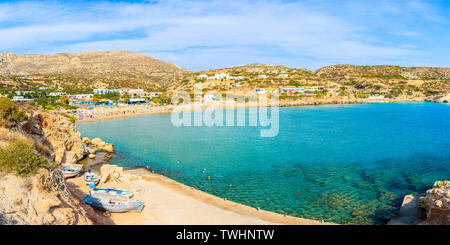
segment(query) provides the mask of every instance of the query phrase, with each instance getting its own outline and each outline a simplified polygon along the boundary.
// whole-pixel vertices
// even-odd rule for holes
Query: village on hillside
[[[327,72],[327,67],[314,72],[302,68],[296,69],[281,66],[254,64],[243,66],[197,72],[185,72],[172,82],[152,90],[140,88],[125,88],[109,87],[113,84],[124,84],[133,86],[134,82],[122,83],[115,82],[107,83],[91,83],[89,87],[83,88],[76,86],[61,89],[61,87],[48,85],[44,86],[39,82],[33,83],[37,76],[14,76],[13,78],[27,85],[25,90],[18,86],[8,86],[8,83],[3,82],[0,91],[0,96],[7,97],[18,103],[29,103],[47,110],[59,110],[76,119],[82,119],[132,113],[142,113],[158,109],[170,110],[171,102],[171,97],[175,91],[186,91],[193,97],[195,84],[201,84],[204,103],[216,102],[224,98],[217,98],[217,94],[224,95],[230,93],[252,96],[271,95],[277,94],[281,105],[291,106],[298,105],[340,103],[357,103],[373,101],[425,101],[448,102],[448,93],[450,92],[449,77],[440,76],[431,78],[411,72],[375,73],[368,71],[359,75],[349,69],[342,74],[338,72],[349,67],[334,68]],[[1,81],[6,81],[9,77],[3,76]],[[48,84],[58,84],[46,80]],[[98,84],[97,88],[88,88]]]

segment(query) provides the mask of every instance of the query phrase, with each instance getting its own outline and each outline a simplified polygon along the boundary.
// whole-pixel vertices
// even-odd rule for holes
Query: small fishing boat
[[[79,164],[66,164],[62,166],[61,169],[63,173],[65,178],[69,178],[77,176],[80,172],[83,167],[83,165]]]
[[[120,200],[125,201],[129,199],[133,196],[133,191],[129,190],[125,190],[106,188],[102,188],[97,187],[90,189],[90,194],[92,197],[99,198],[104,198],[116,200]]]
[[[89,172],[84,174],[84,179],[87,183],[87,184],[91,183],[96,184],[100,181],[100,177],[97,174]]]
[[[144,203],[143,202],[138,200],[116,201],[108,199],[97,198],[93,197],[90,195],[85,195],[82,200],[87,204],[88,204],[97,209],[105,211],[117,213],[132,212],[141,212],[144,207]]]

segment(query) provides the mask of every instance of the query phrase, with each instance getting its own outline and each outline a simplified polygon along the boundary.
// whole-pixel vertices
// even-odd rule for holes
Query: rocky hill
[[[30,88],[42,86],[48,86],[54,89],[64,89],[69,90],[75,88],[91,89],[95,87],[102,87],[106,88],[117,87],[137,87],[149,89],[158,89],[166,84],[177,80],[178,76],[186,71],[175,65],[158,60],[145,55],[128,51],[109,51],[105,52],[63,53],[51,55],[42,54],[32,55],[19,55],[12,53],[4,53],[0,54],[0,82],[4,87],[15,88]]]
[[[319,76],[324,77],[339,79],[340,78],[357,77],[374,78],[395,78],[402,79],[406,78],[425,79],[437,79],[446,77],[450,77],[450,68],[419,67],[405,67],[385,65],[375,66],[367,66],[345,65],[332,65],[334,66],[329,66],[318,69],[315,73]]]
[[[32,90],[42,86],[49,87],[54,90],[63,90],[70,93],[84,93],[91,92],[95,88],[141,88],[151,91],[171,92],[178,90],[192,91],[195,83],[203,83],[203,87],[207,90],[227,91],[235,89],[233,83],[240,83],[240,89],[268,88],[275,89],[279,87],[324,86],[328,88],[339,89],[345,86],[348,93],[359,93],[372,94],[377,92],[388,93],[395,97],[402,93],[417,93],[429,90],[450,92],[450,68],[416,67],[405,67],[384,65],[376,66],[332,65],[313,71],[302,68],[294,68],[278,65],[253,64],[198,72],[191,72],[180,68],[176,65],[157,60],[145,55],[127,51],[109,51],[104,52],[64,53],[49,55],[19,55],[11,53],[0,54],[0,90]],[[229,78],[210,79],[216,74],[222,73],[229,74]],[[201,76],[208,76],[209,79],[202,79]]]

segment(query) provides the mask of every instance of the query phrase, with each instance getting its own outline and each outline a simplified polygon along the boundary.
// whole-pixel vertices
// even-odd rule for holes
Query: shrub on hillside
[[[1,96],[0,101],[0,126],[3,127],[10,128],[15,126],[20,122],[26,120],[27,118],[26,114],[15,105],[10,99]]]
[[[19,176],[25,177],[30,175],[36,173],[37,169],[46,165],[47,161],[44,157],[39,156],[34,149],[28,142],[24,141],[16,141],[4,147],[0,147],[0,169],[6,171],[10,171],[14,173]]]
[[[76,118],[68,114],[64,113],[60,113],[60,115],[65,117],[69,119],[70,119],[71,122],[74,123],[76,122]]]

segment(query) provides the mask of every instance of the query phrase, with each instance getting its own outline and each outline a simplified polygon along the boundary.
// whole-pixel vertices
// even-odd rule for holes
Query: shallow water
[[[251,206],[284,214],[345,224],[383,224],[391,217],[396,215],[404,195],[427,190],[437,180],[450,179],[450,105],[431,103],[372,103],[355,105],[316,106],[280,109],[280,134],[273,138],[260,138],[260,128],[250,127],[172,127],[169,114],[157,114],[108,120],[78,123],[77,128],[87,137],[99,137],[108,142],[114,143],[117,152],[111,163],[123,166],[145,166],[158,173],[212,194]]]

